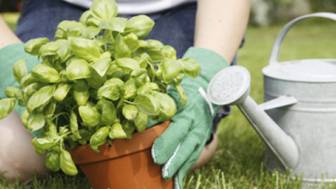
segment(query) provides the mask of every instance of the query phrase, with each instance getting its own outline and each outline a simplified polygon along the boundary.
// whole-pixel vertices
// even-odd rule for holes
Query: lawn
[[[190,175],[186,181],[186,189],[221,189],[242,188],[251,189],[291,189],[300,187],[300,180],[290,180],[287,174],[276,172],[270,172],[263,166],[263,155],[265,146],[245,119],[235,107],[232,114],[221,122],[219,132],[220,143],[216,154],[212,161],[203,168]],[[326,57],[331,58],[336,56],[336,45],[335,40],[336,24],[329,22],[307,21],[296,28],[290,33],[283,46],[281,56],[281,60],[318,57]],[[245,66],[250,70],[252,77],[251,95],[260,103],[263,99],[263,93],[262,68],[267,65],[272,45],[282,26],[274,26],[261,28],[249,27],[246,36],[246,42],[244,48],[239,51],[239,64]],[[84,177],[80,176],[74,178],[62,176],[57,174],[42,178],[37,178],[30,182],[25,184],[18,183],[9,183],[4,180],[0,180],[0,189],[24,188],[41,189],[57,189],[64,188],[74,189],[78,188],[82,189],[89,188]],[[6,19],[10,22],[12,27],[14,27],[16,19],[15,15],[6,15]]]

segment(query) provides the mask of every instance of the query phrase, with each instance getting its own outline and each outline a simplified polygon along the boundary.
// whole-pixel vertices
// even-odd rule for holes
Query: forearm
[[[248,21],[250,9],[250,0],[198,0],[198,6],[196,22],[195,41],[195,47],[205,48],[210,49],[216,52],[225,57],[228,62],[231,62],[235,55],[243,38],[246,28]]]
[[[11,44],[19,43],[20,41],[20,40],[11,30],[7,25],[1,16],[0,17],[0,48],[4,47]]]

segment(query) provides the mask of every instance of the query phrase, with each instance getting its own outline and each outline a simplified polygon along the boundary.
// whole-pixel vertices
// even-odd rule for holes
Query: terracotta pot
[[[145,132],[136,134],[129,140],[125,139],[121,140],[114,140],[111,145],[105,145],[100,148],[100,153],[93,152],[88,145],[80,146],[72,151],[72,156],[74,160],[87,177],[93,189],[173,189],[173,184],[172,180],[166,182],[161,176],[161,167],[153,163],[151,155],[151,147],[155,139],[167,128],[169,123],[166,122],[162,124],[146,130]]]

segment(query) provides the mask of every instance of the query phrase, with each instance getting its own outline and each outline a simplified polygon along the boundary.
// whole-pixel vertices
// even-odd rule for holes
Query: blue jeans
[[[78,20],[83,11],[86,11],[79,7],[71,5],[60,0],[26,0],[23,6],[23,10],[17,28],[17,34],[21,40],[26,41],[32,38],[41,37],[48,37],[49,39],[53,39],[55,30],[59,22],[63,20]],[[176,48],[178,56],[181,57],[188,48],[193,45],[193,41],[195,22],[196,3],[185,5],[172,10],[150,15],[155,21],[156,25],[148,38],[156,39],[159,40]]]
[[[54,33],[58,23],[64,20],[78,20],[80,16],[85,10],[79,7],[71,5],[60,0],[24,0],[23,10],[17,27],[17,34],[22,41],[26,41],[33,38],[42,37],[47,37],[50,39],[54,39]],[[195,27],[196,3],[191,3],[176,8],[174,9],[150,15],[155,20],[156,25],[148,38],[159,40],[176,48],[178,57],[181,57],[188,48],[192,46],[194,42],[193,40]],[[214,125],[218,125],[216,124],[231,111],[229,107],[223,107],[214,120]],[[236,59],[233,62],[234,65],[236,63]]]

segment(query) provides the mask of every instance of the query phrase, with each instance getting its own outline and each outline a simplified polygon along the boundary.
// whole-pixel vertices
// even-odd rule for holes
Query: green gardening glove
[[[5,89],[10,86],[14,86],[17,84],[12,71],[13,66],[17,61],[22,59],[26,61],[27,65],[28,71],[30,71],[34,65],[38,63],[38,59],[35,57],[28,54],[24,51],[24,44],[19,43],[21,44],[18,44],[10,45],[0,49],[0,72],[1,70],[0,79],[0,99],[5,97]],[[24,110],[25,109],[17,105],[15,110],[20,114],[23,113]]]
[[[157,139],[156,139],[152,148],[152,154],[155,164],[164,165],[162,171],[162,176],[166,179],[175,178],[175,189],[183,189],[183,180],[186,175],[195,162],[197,161],[206,143],[209,139],[212,132],[212,121],[214,117],[210,112],[209,105],[203,98],[199,92],[199,88],[207,89],[208,84],[213,76],[219,71],[228,65],[225,59],[221,56],[210,50],[198,48],[190,48],[184,56],[195,59],[201,65],[201,75],[194,79],[188,77],[182,81],[182,85],[188,98],[187,104],[183,107],[178,104],[178,113],[173,117],[170,125],[166,131]],[[176,90],[172,90],[168,93],[178,102],[178,96]],[[215,111],[219,108],[216,106]]]

